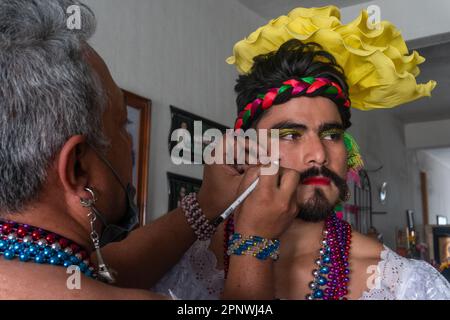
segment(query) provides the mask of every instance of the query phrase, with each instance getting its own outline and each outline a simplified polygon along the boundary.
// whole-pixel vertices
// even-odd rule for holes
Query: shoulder
[[[131,299],[164,299],[164,297],[142,290],[126,289],[114,287],[85,276],[81,273],[71,272],[62,267],[46,265],[40,265],[32,263],[22,263],[18,261],[7,261],[2,259],[0,262],[0,267],[2,271],[0,275],[0,299],[5,300],[108,300]]]
[[[376,265],[380,262],[382,253],[384,249],[383,245],[377,241],[373,239],[363,235],[357,232],[352,232],[352,239],[350,255],[351,262],[355,264],[360,268],[364,267],[366,269],[371,266]]]

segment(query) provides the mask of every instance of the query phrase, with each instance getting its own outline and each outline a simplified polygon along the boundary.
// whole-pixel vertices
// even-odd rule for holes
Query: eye
[[[292,141],[300,139],[303,135],[303,134],[301,131],[293,129],[280,129],[279,131],[279,135],[280,139],[286,140],[288,141]]]
[[[342,139],[344,132],[343,130],[337,129],[332,129],[334,130],[329,130],[322,133],[321,134],[321,139],[331,141],[339,141]]]

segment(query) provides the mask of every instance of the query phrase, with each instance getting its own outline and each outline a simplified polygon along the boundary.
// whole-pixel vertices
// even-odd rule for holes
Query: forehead
[[[318,128],[325,123],[343,123],[336,104],[329,99],[324,97],[299,97],[290,100],[284,104],[272,106],[268,111],[264,113],[257,125],[257,129],[269,129],[279,123],[288,121],[302,124],[313,129]]]

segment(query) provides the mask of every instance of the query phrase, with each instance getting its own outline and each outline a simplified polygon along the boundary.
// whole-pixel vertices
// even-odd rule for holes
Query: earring
[[[86,199],[80,198],[80,204],[84,207],[89,209],[88,217],[90,220],[90,226],[91,230],[90,237],[94,245],[97,257],[98,263],[98,276],[101,281],[106,282],[113,285],[116,281],[112,270],[110,271],[103,259],[100,249],[99,240],[99,236],[95,229],[95,223],[97,219],[95,204],[97,199],[94,189],[86,187],[85,190],[91,194],[91,199]]]

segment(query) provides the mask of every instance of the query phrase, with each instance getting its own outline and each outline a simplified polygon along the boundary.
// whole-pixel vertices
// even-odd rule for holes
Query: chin
[[[299,206],[301,206],[309,202],[314,201],[314,199],[318,197],[326,200],[331,204],[337,205],[339,197],[338,190],[330,186],[303,186],[297,190],[297,202]]]
[[[320,222],[325,220],[328,216],[332,214],[334,209],[338,202],[338,195],[331,195],[324,191],[323,188],[315,187],[315,188],[302,195],[298,202],[299,208],[300,208],[297,217],[298,218],[308,222]]]

